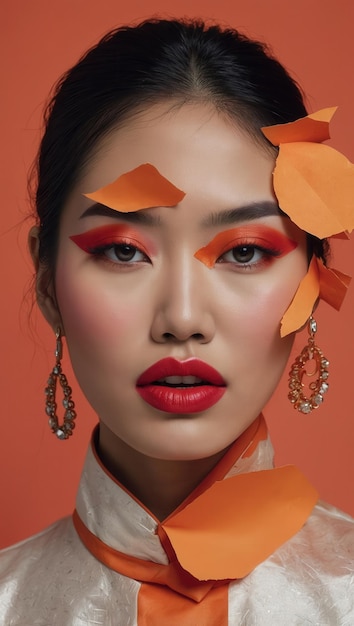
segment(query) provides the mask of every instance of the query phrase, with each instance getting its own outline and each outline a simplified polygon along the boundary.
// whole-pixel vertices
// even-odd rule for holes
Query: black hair
[[[39,241],[39,260],[52,272],[55,264],[60,216],[69,194],[98,143],[113,127],[117,127],[140,110],[163,100],[170,100],[181,104],[196,101],[208,102],[237,122],[257,141],[266,146],[267,142],[260,130],[262,126],[292,121],[307,114],[300,89],[284,68],[271,54],[265,45],[250,39],[233,29],[222,29],[217,25],[207,26],[202,21],[166,20],[148,20],[135,27],[121,27],[110,32],[83,56],[57,83],[45,113],[45,129],[35,168],[36,181],[35,204],[40,228]],[[320,240],[309,235],[310,252],[323,257],[323,246]]]

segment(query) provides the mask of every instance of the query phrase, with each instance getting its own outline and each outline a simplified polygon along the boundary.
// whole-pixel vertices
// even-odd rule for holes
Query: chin
[[[159,460],[178,462],[195,461],[208,458],[223,453],[237,438],[241,434],[231,435],[229,439],[224,437],[220,438],[214,433],[205,435],[195,433],[193,437],[189,434],[184,436],[179,433],[179,436],[171,435],[167,440],[155,439],[151,446],[147,447],[145,442],[144,449],[140,448],[140,452],[146,455]]]

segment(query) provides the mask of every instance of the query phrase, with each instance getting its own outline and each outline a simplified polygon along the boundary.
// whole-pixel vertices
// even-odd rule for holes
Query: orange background
[[[31,313],[32,297],[30,292],[31,270],[26,247],[29,205],[26,190],[26,177],[39,140],[42,108],[51,86],[58,76],[78,59],[79,55],[111,27],[151,16],[200,16],[235,26],[249,35],[269,42],[274,52],[301,84],[308,96],[307,104],[311,111],[336,104],[340,106],[332,125],[333,144],[354,161],[353,123],[354,83],[352,79],[354,4],[347,0],[202,0],[134,0],[125,3],[114,0],[30,0],[5,0],[2,5],[1,34],[2,58],[1,83],[1,204],[0,220],[1,288],[1,409],[0,465],[1,490],[0,546],[7,545],[41,529],[73,508],[75,493],[87,444],[95,418],[74,384],[74,394],[79,414],[75,435],[70,441],[60,442],[50,433],[44,411],[43,389],[53,363],[54,337],[35,310]],[[331,363],[330,390],[323,407],[310,416],[302,416],[293,410],[286,398],[286,379],[265,411],[277,452],[276,463],[296,463],[319,489],[322,497],[354,515],[354,421],[353,364],[354,332],[353,327],[354,291],[352,287],[339,315],[323,303],[316,315],[319,325],[318,342]],[[354,240],[336,244],[333,266],[354,275]],[[297,338],[296,348],[302,347],[306,340],[304,335]],[[68,378],[73,383],[69,365],[65,362]]]

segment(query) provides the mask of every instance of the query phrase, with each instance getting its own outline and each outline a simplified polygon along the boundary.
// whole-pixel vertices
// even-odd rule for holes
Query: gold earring
[[[295,409],[305,414],[307,414],[318,408],[324,400],[323,396],[327,391],[329,386],[327,381],[329,374],[328,372],[329,362],[315,343],[314,337],[317,330],[317,324],[314,318],[310,316],[308,324],[309,339],[307,344],[303,349],[301,353],[295,360],[289,373],[289,387],[290,391],[288,397]],[[316,380],[309,384],[310,395],[306,397],[303,391],[304,387],[303,378],[305,376],[311,377],[316,376]],[[315,369],[309,373],[305,368],[307,361],[314,361],[315,365]]]
[[[76,418],[75,405],[71,396],[72,390],[68,383],[66,376],[62,372],[61,361],[63,348],[60,328],[58,328],[56,334],[56,348],[54,353],[56,358],[56,362],[50,375],[48,381],[48,385],[45,389],[46,401],[46,413],[49,417],[49,425],[53,433],[61,440],[65,440],[71,435],[75,426],[74,419]],[[57,410],[56,395],[57,382],[58,378],[63,392],[63,398],[62,403],[65,410],[63,424],[59,426],[56,410]]]

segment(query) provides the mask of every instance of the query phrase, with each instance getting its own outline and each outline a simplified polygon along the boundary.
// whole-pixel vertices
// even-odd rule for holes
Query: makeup
[[[137,381],[136,388],[143,400],[155,408],[168,413],[181,414],[198,413],[206,410],[218,402],[226,391],[226,384],[222,376],[212,367],[199,359],[193,358],[182,361],[169,357],[157,362],[140,375]]]
[[[250,225],[227,230],[220,233],[208,244],[196,252],[194,256],[208,267],[212,268],[220,257],[227,252],[237,248],[254,248],[264,252],[265,257],[269,256],[264,262],[269,262],[272,257],[281,257],[287,254],[296,248],[298,244],[277,230],[263,225]],[[242,267],[242,261],[238,264]]]
[[[153,118],[151,109],[127,124],[127,129],[113,130],[108,141],[88,164],[85,176],[86,187],[79,181],[63,214],[56,268],[56,295],[76,377],[88,401],[104,426],[105,437],[102,444],[114,459],[122,459],[121,451],[125,450],[130,464],[141,458],[187,461],[211,458],[229,446],[259,414],[275,388],[286,364],[293,338],[280,339],[280,321],[308,267],[306,235],[280,213],[271,188],[271,173],[274,167],[274,154],[266,153],[244,133],[230,126],[223,116],[210,115],[210,107],[183,106],[170,115],[170,103],[164,103]],[[118,174],[146,162],[152,163],[188,193],[176,209],[160,208],[123,214],[82,196],[82,191],[90,191],[116,178]],[[252,226],[267,225],[298,242],[297,248],[283,259],[272,258],[268,267],[259,265],[259,270],[233,268],[231,263],[219,263],[210,271],[192,255],[222,231],[247,227],[252,236],[245,243],[256,242]],[[113,245],[128,235],[150,252],[150,239],[157,251],[151,256],[151,263],[110,264],[112,259],[128,256]],[[214,379],[212,373],[185,367],[185,360],[193,356],[217,369],[225,380]],[[150,372],[150,378],[138,378],[165,357],[174,357],[172,369]],[[68,237],[83,233],[83,239],[75,243]],[[108,232],[89,231],[109,224]],[[262,259],[267,255],[256,249],[255,258]],[[221,261],[235,257],[232,251],[223,256]],[[130,230],[109,230],[116,225]],[[132,259],[142,259],[140,252]]]
[[[143,252],[148,256],[153,255],[155,251],[155,247],[151,241],[144,237],[131,226],[126,224],[108,224],[90,230],[77,235],[73,235],[69,237],[79,248],[88,253],[93,254],[96,250],[108,248],[117,245],[125,244],[137,248]]]
[[[94,201],[109,207],[120,212],[133,212],[148,208],[161,207],[170,207],[175,206],[184,199],[185,193],[176,187],[164,177],[159,172],[153,165],[147,163],[119,176],[115,181],[91,193],[82,194]]]

